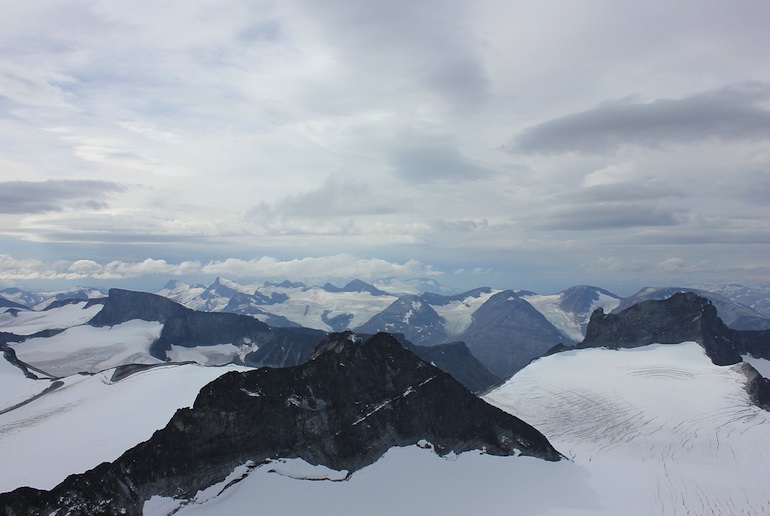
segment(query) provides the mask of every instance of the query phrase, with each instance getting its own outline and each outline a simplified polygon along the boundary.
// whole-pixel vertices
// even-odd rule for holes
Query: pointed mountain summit
[[[57,511],[87,514],[140,514],[146,501],[157,495],[185,503],[201,490],[223,481],[237,468],[253,469],[276,459],[296,458],[350,474],[378,460],[390,447],[413,445],[427,440],[440,455],[481,449],[492,455],[530,455],[554,462],[563,458],[535,428],[474,396],[447,374],[425,362],[399,344],[391,335],[379,334],[365,341],[350,333],[333,334],[318,347],[308,362],[296,367],[225,374],[202,389],[193,407],[179,410],[164,429],[157,431],[151,439],[133,448],[112,463],[105,463],[83,474],[71,476],[51,491],[22,488],[0,496],[0,504],[8,514],[51,513]]]
[[[359,333],[372,334],[382,331],[392,333],[403,333],[407,339],[416,344],[423,345],[430,345],[447,342],[448,338],[444,326],[445,320],[426,302],[416,295],[407,295],[399,298],[384,310],[373,317],[366,323],[353,330]]]

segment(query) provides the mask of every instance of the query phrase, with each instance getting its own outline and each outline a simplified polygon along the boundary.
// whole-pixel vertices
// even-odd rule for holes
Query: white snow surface
[[[216,368],[191,365],[163,365],[135,373],[115,383],[110,382],[113,370],[105,371],[92,376],[75,375],[63,379],[63,386],[23,406],[0,415],[0,492],[7,492],[23,485],[49,490],[70,474],[81,473],[96,466],[102,462],[115,460],[126,450],[150,438],[154,431],[164,427],[178,408],[191,406],[202,387],[228,371],[248,369],[235,366]],[[6,390],[0,392],[0,406],[7,407]],[[50,381],[39,381],[44,387],[50,385]]]
[[[86,302],[63,305],[57,308],[45,311],[19,311],[16,316],[7,312],[0,314],[0,331],[13,333],[17,335],[30,335],[48,329],[62,329],[84,324],[101,311],[104,305],[98,304],[85,308]]]
[[[162,362],[149,354],[149,347],[160,335],[163,325],[158,322],[133,320],[110,327],[75,326],[53,336],[32,338],[20,343],[10,343],[19,359],[50,374],[57,376],[67,376],[83,372],[93,373],[125,364],[134,363],[150,364]]]
[[[481,293],[478,297],[468,296],[461,301],[454,301],[445,305],[431,305],[435,312],[445,320],[445,331],[450,338],[463,333],[470,325],[472,321],[472,315],[480,307],[492,296],[499,292],[499,290],[492,290],[488,293]]]
[[[298,480],[276,468],[276,461],[255,469],[243,480],[208,502],[183,506],[176,515],[252,515],[257,507],[264,514],[368,515],[483,514],[487,515],[534,514],[592,514],[597,508],[594,494],[586,491],[586,470],[569,462],[551,463],[528,457],[498,457],[472,452],[441,458],[431,450],[415,446],[390,449],[378,462],[355,473],[346,481],[339,481],[346,473],[315,467],[296,458],[286,463],[291,465],[291,473],[303,479],[319,474],[332,478],[318,481]],[[146,516],[164,515],[180,506],[170,499],[155,497],[152,505],[144,507]]]
[[[599,292],[599,298],[593,302],[591,307],[586,314],[575,314],[565,311],[560,308],[561,294],[541,295],[534,295],[522,296],[522,298],[528,302],[537,310],[552,324],[560,331],[575,342],[581,342],[584,338],[584,329],[592,312],[598,308],[603,308],[608,313],[620,304],[620,300]]]
[[[274,292],[283,293],[289,296],[288,300],[282,303],[260,306],[265,312],[284,317],[303,326],[328,331],[334,331],[329,325],[323,322],[322,315],[326,311],[326,317],[330,319],[341,314],[349,314],[354,315],[347,328],[354,328],[363,324],[382,311],[396,300],[396,296],[374,296],[367,292],[328,292],[319,287],[303,288],[265,287],[259,289],[260,293],[269,296]]]
[[[167,355],[170,360],[176,362],[182,362],[193,361],[205,366],[216,366],[225,365],[233,362],[236,358],[243,362],[245,355],[258,349],[258,346],[254,345],[238,347],[233,344],[229,343],[206,346],[186,347],[176,345],[172,345]]]
[[[655,345],[623,350],[589,349],[564,352],[535,361],[485,397],[487,401],[523,419],[543,432],[557,449],[574,460],[575,464],[586,469],[589,492],[596,494],[601,514],[767,514],[770,510],[770,493],[765,485],[770,469],[770,414],[751,404],[744,388],[746,379],[736,366],[714,366],[698,344],[690,342],[674,345]]]
[[[52,383],[45,380],[38,380],[27,378],[21,369],[8,362],[0,352],[0,412],[26,400],[40,393]]]

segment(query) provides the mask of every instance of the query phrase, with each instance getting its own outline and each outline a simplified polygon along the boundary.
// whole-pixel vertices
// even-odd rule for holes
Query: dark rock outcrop
[[[246,365],[255,366],[288,367],[304,362],[313,350],[327,335],[323,331],[304,328],[273,328],[251,316],[230,313],[194,311],[164,297],[154,294],[116,289],[111,289],[103,309],[87,323],[93,326],[112,326],[136,319],[162,322],[163,326],[160,336],[150,347],[151,354],[164,361],[172,345],[191,347],[231,343],[237,346],[257,345],[259,349],[245,356]]]
[[[455,342],[442,344],[434,346],[422,346],[413,344],[404,338],[403,334],[395,334],[394,337],[405,347],[427,362],[448,373],[472,392],[477,393],[483,392],[501,383],[502,379],[493,373],[487,368],[474,356],[463,342]]]
[[[753,403],[764,410],[770,411],[770,381],[759,374],[754,367],[747,363],[740,364],[740,368],[747,379],[745,389]]]
[[[731,329],[740,330],[770,330],[770,320],[751,307],[741,304],[721,295],[703,290],[677,287],[648,287],[625,299],[611,312],[616,315],[634,304],[650,300],[661,300],[666,299],[677,293],[690,292],[709,300],[714,306],[720,319]]]
[[[374,296],[390,296],[388,293],[378,289],[372,285],[358,279],[354,279],[348,283],[343,287],[337,287],[330,283],[327,283],[321,287],[325,291],[333,293],[346,292],[360,292],[358,293],[367,292]]]
[[[679,292],[664,300],[651,300],[636,304],[617,314],[605,314],[600,308],[592,314],[587,330],[585,339],[578,347],[601,347],[618,348],[637,347],[655,343],[667,344],[694,341],[701,345],[715,365],[729,365],[741,362],[741,354],[750,354],[759,358],[770,358],[770,331],[741,331],[728,328],[717,315],[717,310],[710,301],[691,292]]]
[[[144,502],[154,495],[188,500],[199,490],[221,481],[238,466],[251,462],[258,465],[275,458],[301,458],[308,462],[352,473],[378,460],[390,447],[410,445],[427,439],[439,454],[480,449],[495,455],[525,454],[557,462],[562,458],[542,434],[528,424],[480,400],[445,373],[416,357],[388,334],[379,334],[364,342],[349,333],[332,335],[317,348],[310,361],[298,367],[225,374],[202,389],[193,407],[179,410],[164,429],[157,431],[150,440],[131,449],[113,463],[105,463],[81,475],[72,475],[51,491],[22,488],[0,496],[0,505],[7,514],[49,514],[55,511],[76,514],[140,514]]]

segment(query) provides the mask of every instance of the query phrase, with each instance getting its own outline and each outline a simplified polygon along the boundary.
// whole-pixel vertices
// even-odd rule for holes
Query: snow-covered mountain
[[[704,298],[709,299],[716,308],[721,319],[731,328],[742,330],[755,330],[770,329],[770,320],[754,309],[750,307],[725,296],[709,291],[692,288],[668,287],[646,287],[633,295],[623,299],[614,311],[619,312],[633,305],[646,300],[659,300],[667,298],[678,292],[692,292]]]
[[[16,287],[0,289],[0,298],[16,303],[25,307],[37,310],[43,310],[53,303],[72,299],[79,300],[87,300],[105,297],[107,293],[105,289],[98,287],[75,287],[68,289],[52,291],[20,289]]]
[[[145,442],[135,446],[111,463],[104,463],[83,474],[71,476],[50,491],[19,489],[0,495],[0,504],[9,513],[49,513],[62,510],[93,514],[140,513],[148,502],[151,510],[164,505],[166,513],[198,503],[248,476],[253,469],[297,460],[322,467],[338,481],[375,462],[393,446],[422,445],[443,456],[477,450],[500,457],[526,455],[556,462],[563,458],[538,431],[521,420],[482,401],[444,373],[418,358],[385,333],[364,342],[353,334],[336,334],[320,345],[307,363],[293,368],[264,369],[224,375],[202,389],[191,409],[178,410],[168,424]]]
[[[618,314],[597,311],[588,323],[587,338],[575,348],[535,360],[483,398],[534,425],[571,461],[547,462],[532,458],[493,456],[502,444],[525,452],[537,434],[507,434],[489,430],[487,409],[477,409],[467,392],[384,334],[365,342],[351,334],[337,334],[322,344],[303,366],[221,375],[231,369],[169,364],[124,366],[94,374],[35,379],[7,358],[0,361],[0,478],[5,492],[25,484],[48,491],[70,474],[97,467],[84,475],[71,477],[51,494],[24,489],[0,496],[6,515],[67,508],[83,512],[142,511],[146,514],[251,514],[257,505],[262,511],[393,514],[407,506],[415,511],[509,513],[596,514],[763,513],[770,500],[764,485],[770,437],[769,382],[755,371],[770,371],[770,332],[734,330],[721,323],[711,302],[692,294],[678,294],[664,301],[646,300]],[[123,300],[112,294],[96,315],[113,325],[86,327],[102,329],[119,327],[149,312],[167,322],[186,309],[150,294],[128,293]],[[75,304],[53,308],[37,321],[21,320],[31,335],[78,320]],[[511,305],[531,318],[544,317],[523,299],[533,293],[505,291],[485,294],[496,304]],[[176,407],[190,406],[199,388],[196,405],[173,414]],[[589,306],[597,300],[590,293],[582,302]],[[144,422],[134,415],[149,414]]]
[[[707,284],[701,285],[692,285],[692,288],[722,296],[729,299],[734,302],[747,306],[755,310],[766,318],[770,318],[770,284],[763,284],[750,287],[736,284],[721,285]]]

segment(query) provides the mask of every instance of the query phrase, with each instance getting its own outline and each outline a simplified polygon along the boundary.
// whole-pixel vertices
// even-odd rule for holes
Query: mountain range
[[[0,505],[6,514],[141,514],[250,514],[257,508],[279,512],[361,513],[426,512],[542,513],[665,514],[670,512],[759,513],[770,501],[763,483],[770,439],[770,330],[739,330],[724,324],[715,303],[694,293],[676,293],[662,300],[645,299],[621,311],[597,307],[586,322],[585,338],[575,345],[555,346],[504,381],[487,386],[481,399],[460,378],[462,370],[484,371],[465,344],[418,345],[400,334],[327,333],[315,328],[275,328],[244,314],[196,311],[156,294],[112,289],[105,298],[56,302],[44,310],[5,309],[1,336],[0,401]],[[546,319],[540,309],[557,306],[555,298],[526,292],[481,290],[465,295],[424,294],[408,301],[427,304],[437,314],[464,301],[479,303],[468,327],[498,326],[527,341],[528,321]],[[580,287],[558,296],[564,312],[582,313],[607,292]]]

